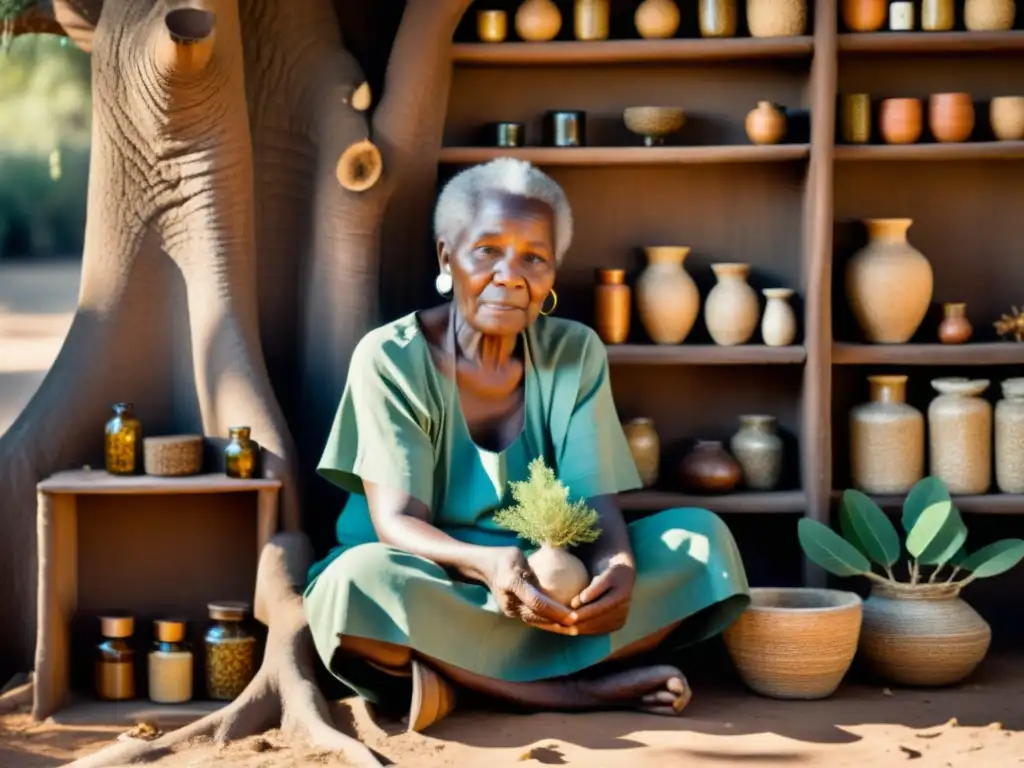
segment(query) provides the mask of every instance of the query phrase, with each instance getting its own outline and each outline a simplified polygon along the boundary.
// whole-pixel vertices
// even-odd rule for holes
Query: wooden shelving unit
[[[1024,141],[980,141],[976,142],[951,144],[939,143],[928,143],[905,145],[885,145],[839,146],[835,147],[835,160],[840,161],[939,161],[999,159],[1024,159]]]
[[[639,491],[620,495],[619,504],[623,510],[646,512],[677,507],[704,507],[721,514],[730,513],[805,513],[807,505],[806,495],[801,491],[755,492],[743,491],[717,496],[698,495],[651,491]]]
[[[994,515],[1024,515],[1024,494],[1012,494],[992,493],[983,495],[967,495],[953,496],[953,503],[961,512]],[[905,497],[899,496],[876,495],[872,497],[879,506],[888,511],[898,511],[902,506]],[[838,500],[842,494],[838,491],[833,494],[834,500]]]
[[[802,346],[770,347],[753,344],[725,347],[709,344],[654,345],[649,344],[608,345],[607,352],[610,364],[653,365],[772,365],[785,364],[794,365],[803,364],[806,359],[806,351]]]
[[[945,54],[992,53],[1024,51],[1024,31],[1017,30],[1005,32],[968,32],[964,31],[932,32],[919,31],[908,32],[846,33],[838,35],[838,47],[840,54],[854,53],[861,54],[884,53],[911,54]]]
[[[983,342],[952,345],[933,343],[881,345],[871,344],[837,343],[833,345],[832,357],[834,365],[872,365],[931,366],[954,365],[963,366],[1024,365],[1024,345],[1011,342]]]
[[[440,159],[442,163],[463,165],[485,162],[501,156],[517,157],[539,166],[604,166],[784,162],[804,160],[810,156],[810,146],[806,144],[759,146],[746,145],[724,146],[599,147],[593,146],[569,148],[551,147],[498,148],[492,147],[446,147],[441,150]]]

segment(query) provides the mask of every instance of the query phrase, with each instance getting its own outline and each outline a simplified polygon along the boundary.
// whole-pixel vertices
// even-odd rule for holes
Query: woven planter
[[[149,437],[144,439],[144,453],[145,471],[147,475],[172,477],[198,474],[201,470],[203,457],[203,437],[199,435],[173,435],[169,436]]]

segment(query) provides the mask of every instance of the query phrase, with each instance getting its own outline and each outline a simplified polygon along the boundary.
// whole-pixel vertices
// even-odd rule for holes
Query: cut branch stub
[[[382,174],[383,166],[381,154],[378,148],[368,139],[364,139],[349,146],[342,154],[338,161],[336,169],[336,176],[341,186],[350,191],[359,192],[365,191],[375,185]]]
[[[368,82],[364,82],[356,88],[351,97],[350,103],[353,109],[360,112],[365,111],[371,106],[372,100],[372,94]]]
[[[216,16],[207,10],[186,7],[176,9],[167,13],[164,19],[164,33],[159,37],[157,56],[163,70],[170,73],[186,76],[193,76],[203,71],[211,59],[213,51]]]

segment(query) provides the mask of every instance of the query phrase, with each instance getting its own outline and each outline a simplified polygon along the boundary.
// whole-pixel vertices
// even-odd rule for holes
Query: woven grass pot
[[[862,600],[856,593],[835,590],[804,588],[753,588],[751,592],[751,605],[723,635],[727,649],[744,683],[757,694],[780,699],[822,699],[834,693],[848,670],[856,653],[862,618]]]
[[[865,603],[860,649],[863,660],[877,674],[894,683],[917,686],[943,686],[955,684],[970,675],[987,654],[991,640],[991,630],[987,622],[968,604],[959,597],[959,589],[952,585],[935,584],[895,587],[876,584]]]

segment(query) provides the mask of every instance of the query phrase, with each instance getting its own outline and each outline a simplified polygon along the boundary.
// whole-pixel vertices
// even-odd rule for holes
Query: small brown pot
[[[879,30],[885,23],[888,12],[888,0],[843,0],[842,9],[842,18],[847,29],[852,32],[873,32]]]
[[[967,342],[972,336],[973,328],[965,313],[966,303],[945,303],[943,307],[944,317],[938,328],[938,339],[945,344],[959,344]]]
[[[1003,96],[994,98],[991,102],[989,114],[991,127],[996,138],[1003,141],[1015,141],[1024,139],[1024,96]]]
[[[970,93],[933,93],[929,98],[928,115],[929,129],[938,142],[963,142],[970,138],[975,122],[975,112]]]
[[[740,483],[742,472],[740,465],[724,448],[720,441],[698,440],[695,446],[685,457],[680,464],[679,469],[680,480],[685,488],[696,493],[729,493]]]
[[[595,292],[594,327],[601,339],[607,344],[621,344],[628,338],[630,329],[631,297],[631,289],[625,282],[625,271],[621,269],[597,269]]]
[[[745,120],[745,130],[752,143],[760,145],[775,144],[779,143],[785,135],[787,124],[786,117],[775,105],[768,101],[759,101],[756,108],[748,113]]]
[[[890,98],[882,101],[879,110],[879,124],[881,135],[887,144],[911,144],[918,141],[922,132],[923,109],[921,100],[916,98]]]
[[[642,481],[645,488],[653,487],[657,482],[659,476],[660,458],[660,440],[652,420],[649,418],[639,417],[626,422],[623,427],[629,447]]]

